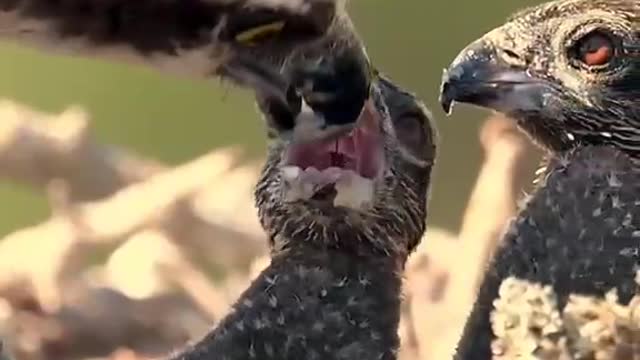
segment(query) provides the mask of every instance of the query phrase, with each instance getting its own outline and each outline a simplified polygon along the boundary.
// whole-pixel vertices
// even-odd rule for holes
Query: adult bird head
[[[539,5],[516,14],[505,24],[491,31],[465,48],[445,72],[441,90],[441,103],[446,112],[450,112],[454,102],[467,103],[499,111],[514,119],[536,142],[552,151],[563,151],[579,145],[613,145],[640,157],[640,2],[636,0],[562,0]]]
[[[255,92],[260,109],[265,116],[271,134],[298,142],[305,142],[338,136],[354,129],[364,110],[365,104],[373,95],[371,86],[376,74],[344,8],[344,1],[328,0],[300,0],[296,6],[260,7],[243,5],[225,12],[214,32],[213,51],[219,62],[214,74],[249,88]]]

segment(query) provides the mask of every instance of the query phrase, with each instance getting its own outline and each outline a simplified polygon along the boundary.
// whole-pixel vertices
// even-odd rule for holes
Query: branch
[[[0,326],[7,335],[7,346],[18,359],[56,359],[77,360],[107,355],[117,349],[126,346],[136,351],[158,356],[180,346],[189,339],[200,336],[208,329],[211,320],[198,309],[196,305],[184,296],[179,294],[164,295],[151,298],[138,300],[129,298],[113,289],[93,287],[80,283],[66,288],[64,303],[58,310],[50,313],[44,312],[37,312],[14,308]]]
[[[254,257],[265,252],[264,233],[259,225],[253,204],[252,191],[258,172],[255,164],[237,166],[238,151],[232,148],[216,151],[174,169],[168,169],[158,163],[133,156],[117,148],[98,144],[91,133],[88,116],[78,108],[71,108],[58,115],[48,115],[8,101],[0,101],[0,176],[12,181],[31,184],[47,191],[53,210],[52,217],[41,224],[14,232],[0,240],[0,293],[16,284],[26,284],[33,287],[42,303],[57,307],[60,282],[75,275],[82,267],[87,255],[98,246],[116,246],[133,234],[150,227],[162,230],[171,239],[179,239],[176,245],[203,263],[212,263],[217,266],[248,266]],[[228,184],[233,184],[235,188],[231,192]]]
[[[136,234],[126,241],[123,245],[113,252],[103,269],[103,282],[130,297],[140,299],[150,298],[169,292],[177,287],[192,299],[210,319],[221,319],[228,310],[233,300],[224,295],[225,291],[216,287],[211,281],[177,245],[165,232],[155,229],[149,229]]]
[[[427,232],[423,252],[419,248],[413,259],[414,263],[423,262],[412,275],[410,265],[408,275],[410,287],[411,316],[420,359],[439,359],[450,358],[465,321],[487,262],[508,221],[516,212],[517,197],[530,180],[529,161],[535,153],[533,145],[515,126],[511,120],[497,116],[488,119],[481,130],[480,135],[485,154],[485,158],[464,215],[462,228],[458,236],[431,230]]]
[[[58,179],[68,185],[70,201],[74,202],[100,199],[127,185],[143,180],[166,168],[158,163],[132,155],[114,147],[100,145],[96,142],[90,129],[90,122],[86,113],[77,107],[72,107],[57,115],[50,115],[35,111],[17,103],[0,99],[0,167],[0,177],[16,182],[29,184],[43,189],[54,179]]]
[[[466,271],[460,273],[469,275],[462,282],[466,284],[466,288],[477,288],[481,279],[479,275],[483,273],[484,266],[489,260],[509,220],[516,215],[518,199],[527,185],[531,183],[531,159],[535,158],[537,150],[528,138],[516,127],[515,122],[500,115],[496,115],[488,119],[481,130],[480,136],[485,154],[485,160],[479,174],[464,215],[459,237],[462,242],[461,248],[460,261],[466,264]],[[472,268],[478,271],[468,271]],[[475,293],[470,295],[475,298]]]
[[[403,351],[407,354],[400,359],[445,359],[451,357],[444,353],[442,357],[435,356],[447,341],[454,341],[449,334],[452,324],[451,320],[458,313],[458,309],[450,306],[444,299],[447,293],[451,291],[452,264],[457,264],[456,256],[459,252],[459,242],[454,234],[431,227],[427,231],[423,240],[409,260],[406,269],[406,286],[405,305],[403,306],[401,331]]]

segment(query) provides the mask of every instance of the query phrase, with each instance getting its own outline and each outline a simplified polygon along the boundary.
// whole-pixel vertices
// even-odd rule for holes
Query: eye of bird
[[[597,67],[606,65],[611,62],[615,54],[615,45],[613,39],[607,34],[600,31],[596,31],[586,35],[579,40],[573,48],[573,56],[576,61],[588,67]]]

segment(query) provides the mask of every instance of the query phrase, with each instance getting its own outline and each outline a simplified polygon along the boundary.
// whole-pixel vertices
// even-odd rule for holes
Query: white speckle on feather
[[[265,343],[264,346],[265,352],[267,355],[267,356],[271,358],[274,357],[274,346],[269,343]]]
[[[239,330],[240,332],[244,331],[245,325],[244,327],[244,322],[241,320],[237,322],[233,325],[237,328],[235,329]]]
[[[609,132],[601,132],[600,134],[604,137],[608,138],[612,138],[612,134]]]
[[[334,200],[334,206],[341,206],[356,209],[364,208],[370,205],[374,196],[374,185],[373,180],[362,177],[352,171],[348,171],[348,176],[341,177],[335,185],[337,194]]]
[[[273,308],[277,308],[278,302],[277,297],[273,295],[270,295],[268,300],[269,306]]]
[[[611,187],[621,187],[622,185],[622,183],[616,174],[617,173],[611,173],[608,177],[608,185]]]

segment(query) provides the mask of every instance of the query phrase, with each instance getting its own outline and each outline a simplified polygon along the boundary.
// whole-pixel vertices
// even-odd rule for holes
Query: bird
[[[245,359],[396,359],[399,346],[398,327],[400,315],[402,276],[407,258],[419,243],[425,231],[427,196],[436,150],[435,133],[429,112],[415,96],[399,87],[382,74],[372,81],[371,94],[353,130],[329,138],[307,142],[288,141],[281,137],[274,137],[255,193],[258,215],[270,241],[271,262],[237,300],[232,311],[203,338],[170,356],[170,360]],[[326,71],[320,68],[317,80],[326,81]]]
[[[240,1],[206,0],[80,1],[0,0],[0,28],[9,29],[0,35],[43,48],[58,44],[66,51],[94,57],[132,61],[166,70],[185,70],[195,76],[222,78],[253,91],[269,140],[266,159],[255,193],[258,216],[269,240],[270,263],[238,298],[229,314],[220,320],[206,336],[167,356],[172,360],[365,359],[395,360],[398,356],[402,274],[407,258],[422,239],[426,226],[428,195],[437,146],[437,132],[430,112],[415,95],[396,84],[373,65],[340,0],[244,0]]]
[[[640,155],[640,3],[636,0],[556,0],[522,10],[463,49],[443,73],[440,101],[444,110],[450,113],[455,103],[464,103],[500,112],[512,119],[547,155],[536,188],[507,228],[501,244],[488,265],[475,302],[468,318],[454,356],[458,360],[492,359],[492,342],[491,313],[502,282],[508,278],[520,279],[550,287],[557,294],[560,309],[572,294],[602,297],[613,288],[622,302],[628,302],[638,289],[634,277],[640,263],[638,252],[640,245]],[[520,354],[526,358],[535,355],[535,346],[530,354]]]
[[[276,108],[277,102],[300,101],[303,110],[295,121],[282,117],[278,134],[299,140],[321,138],[351,127],[365,100],[372,68],[345,9],[346,0],[144,0],[140,1],[108,0],[51,1],[47,0],[0,0],[0,40],[15,42],[48,52],[141,65],[166,73],[191,78],[214,78],[257,90],[258,102]],[[337,64],[325,66],[341,73],[343,88],[318,81],[318,85],[342,94],[336,97],[338,103],[326,102],[322,105],[316,100],[322,93],[315,90],[316,98],[302,97],[295,92],[310,91],[302,83],[283,99],[261,99],[269,93],[279,95],[288,83],[293,72],[305,72],[304,66],[315,66],[310,59],[325,61],[319,53],[330,51],[326,46],[335,46],[341,53]],[[267,81],[252,83],[262,77],[250,76],[255,72],[272,74]],[[305,65],[296,59],[310,58]],[[304,80],[303,74],[298,74],[297,79]],[[298,64],[290,67],[287,63]],[[258,56],[261,61],[253,61]]]
[[[340,41],[317,52],[319,60],[307,55],[298,58],[303,63],[288,74],[289,82],[277,80],[280,75],[249,58],[233,63],[232,75],[246,86],[253,86],[272,139],[264,167],[255,191],[259,219],[270,240],[271,263],[237,300],[232,311],[203,338],[170,356],[170,360],[241,359],[372,359],[395,360],[399,347],[398,327],[400,315],[402,275],[407,258],[419,243],[426,229],[427,201],[432,167],[435,161],[437,137],[431,114],[416,96],[400,87],[370,64],[360,61],[367,54],[340,50],[347,42]],[[315,114],[327,114],[328,119],[356,117],[353,126],[312,138],[279,136],[285,124],[297,123],[306,106],[315,106]],[[289,87],[271,86],[278,83],[289,83]],[[365,96],[352,96],[365,89]],[[359,110],[353,103],[363,105]],[[359,45],[351,49],[364,49]]]
[[[239,359],[349,359],[358,358],[396,360],[399,346],[398,330],[403,270],[408,257],[421,240],[426,227],[428,191],[436,152],[437,135],[431,113],[415,95],[397,85],[372,65],[360,40],[351,34],[353,28],[344,27],[316,44],[314,50],[288,57],[284,72],[281,63],[262,62],[255,56],[237,56],[221,70],[239,83],[254,90],[259,108],[265,119],[270,144],[264,167],[255,191],[259,219],[268,236],[271,259],[270,264],[237,300],[230,314],[221,320],[206,336],[171,355],[170,360]],[[331,131],[318,133],[314,136],[282,136],[294,126],[317,115],[337,126]]]

